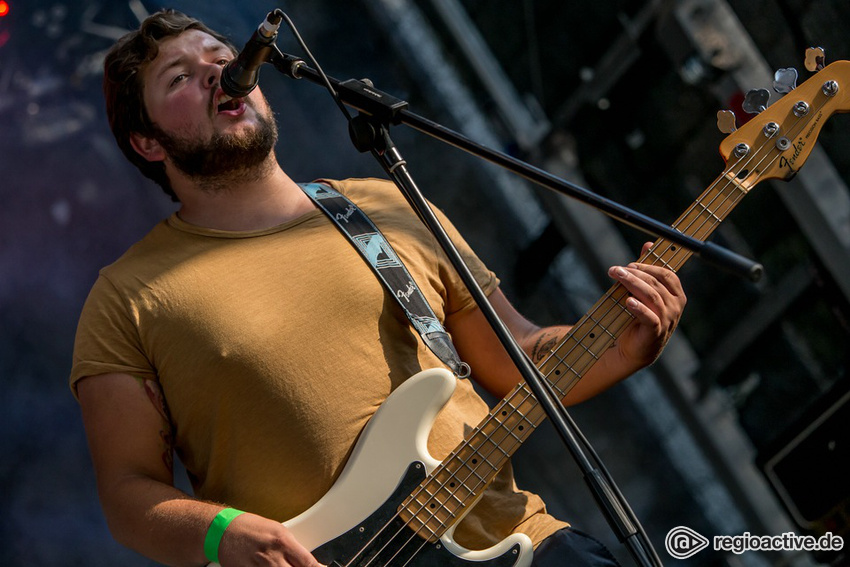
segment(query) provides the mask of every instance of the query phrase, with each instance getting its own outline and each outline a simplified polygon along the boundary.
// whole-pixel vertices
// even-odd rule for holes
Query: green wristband
[[[211,562],[218,563],[219,547],[222,538],[226,529],[233,520],[244,512],[231,508],[224,508],[216,515],[208,529],[205,537],[204,546],[204,552],[207,559]]]

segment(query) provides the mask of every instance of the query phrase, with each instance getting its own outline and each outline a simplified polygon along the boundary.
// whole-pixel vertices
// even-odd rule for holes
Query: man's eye
[[[226,65],[229,61],[230,60],[226,59],[223,58],[219,60],[216,63],[222,66]]]
[[[178,74],[180,75],[175,76],[173,80],[171,81],[170,86],[173,86],[188,76],[184,73]]]

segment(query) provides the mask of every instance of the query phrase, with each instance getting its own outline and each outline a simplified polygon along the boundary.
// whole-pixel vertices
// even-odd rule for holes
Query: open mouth
[[[242,106],[243,102],[241,98],[232,98],[224,93],[219,100],[216,107],[217,113],[227,112],[231,112],[239,110]]]

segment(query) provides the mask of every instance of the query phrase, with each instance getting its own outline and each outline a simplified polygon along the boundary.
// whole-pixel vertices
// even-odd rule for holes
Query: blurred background
[[[806,47],[822,46],[828,62],[850,58],[850,4],[844,0],[621,0],[571,1],[391,0],[252,2],[185,0],[167,4],[201,19],[242,46],[268,11],[280,6],[291,17],[327,73],[339,79],[369,77],[377,87],[409,102],[413,111],[669,224],[723,171],[715,113],[733,109],[739,126],[754,116],[741,111],[749,89],[771,88],[776,68],[796,67],[802,82],[812,76],[803,66]],[[614,476],[665,563],[698,566],[849,564],[841,553],[701,551],[685,561],[674,560],[663,547],[666,533],[684,525],[703,535],[850,534],[850,456],[848,452],[848,358],[850,351],[850,136],[846,115],[827,122],[807,163],[791,182],[763,182],[751,191],[711,239],[765,265],[766,275],[756,284],[693,259],[680,273],[689,297],[688,309],[669,348],[655,366],[570,412]],[[175,206],[123,159],[105,122],[100,86],[102,58],[112,42],[162,5],[152,0],[0,0],[0,452],[0,565],[152,565],[111,540],[101,513],[78,409],[67,386],[76,320],[99,268],[112,261]],[[647,235],[400,125],[392,133],[423,193],[446,212],[503,282],[503,287],[522,312],[541,323],[576,320],[608,289],[607,266],[635,259]],[[343,117],[324,91],[309,82],[288,79],[266,66],[260,83],[280,119],[279,161],[295,180],[384,175],[371,158],[352,149]],[[557,436],[546,425],[514,458],[520,484],[543,494],[552,512],[602,539],[626,565],[634,564],[607,525]],[[277,44],[285,53],[302,54],[288,31],[282,30]]]

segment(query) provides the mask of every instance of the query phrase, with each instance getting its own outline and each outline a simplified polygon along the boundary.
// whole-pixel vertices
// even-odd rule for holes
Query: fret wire
[[[597,320],[592,317],[588,318],[595,323],[594,327],[590,329],[590,333],[597,327],[607,334],[613,338],[617,338],[608,330],[607,326],[600,320]]]
[[[484,438],[473,451],[469,458],[466,459],[467,462],[476,455],[483,460],[482,464],[486,463],[496,470],[502,465],[492,463],[488,457],[492,455],[496,451],[500,452],[502,457],[509,457],[510,455],[504,451],[504,449],[500,447],[488,437],[484,435]],[[488,454],[484,454],[482,451],[485,447],[487,443],[494,445],[490,450]],[[494,434],[502,428],[494,430],[493,434]],[[499,459],[499,454],[495,456]]]
[[[497,450],[501,453],[507,458],[511,455],[497,444],[494,444],[493,450]],[[494,434],[501,429],[508,430],[506,426],[502,424],[499,424],[496,429],[492,433]],[[487,438],[486,436],[483,443],[492,442],[492,438],[488,436]]]
[[[718,216],[710,209],[709,210],[708,206],[698,201],[697,202],[698,206],[701,207],[704,212],[705,212],[713,219],[718,223],[722,222],[722,219]]]
[[[415,499],[415,502],[419,505],[420,513],[414,517],[421,523],[428,524],[434,519],[442,524],[447,520],[450,520],[459,516],[451,510],[443,503],[437,500],[429,506],[427,502],[425,504]],[[429,516],[425,519],[421,518],[421,512],[426,512]],[[441,520],[439,516],[441,513],[447,516],[445,519]]]
[[[700,198],[674,226],[679,227],[683,219],[687,218],[687,214],[693,211],[693,207],[697,205],[711,211],[715,217],[719,218],[718,212],[721,208],[715,205],[715,201],[717,201],[718,197],[722,197],[721,205],[725,204],[731,197],[735,197],[735,190],[729,194],[724,194],[724,190],[729,188],[741,190],[740,188],[729,183],[728,175],[732,172],[731,168],[716,179],[712,187],[703,194]],[[693,222],[684,229],[692,232]],[[710,195],[712,199],[707,203],[703,201]],[[743,195],[740,191],[737,198]],[[725,183],[725,186],[720,187],[721,183]]]
[[[557,383],[552,383],[550,380],[550,387],[559,395],[561,399],[566,396],[566,392],[561,389]]]
[[[484,462],[485,463],[490,466],[493,470],[498,471],[498,467],[492,463],[491,463],[487,457],[488,456],[484,456],[482,457]]]
[[[464,507],[465,505],[463,501],[458,497],[456,491],[452,491],[448,489],[445,485],[441,485],[438,490],[438,494],[440,491],[445,491],[449,499],[454,499],[460,507]],[[435,497],[439,494],[434,495]]]
[[[693,235],[698,231],[693,230],[694,222],[692,219],[684,229],[679,228],[694,210],[694,207],[698,206],[711,213],[714,218],[721,218],[714,212],[720,209],[712,206],[718,197],[723,197],[721,204],[725,204],[731,195],[724,195],[723,189],[730,187],[727,176],[730,171],[727,171],[717,178],[712,186],[707,190],[703,194],[679,219],[672,227],[679,229],[681,232]],[[722,180],[727,181],[726,187],[716,188]],[[709,234],[718,223],[716,222],[709,228]],[[704,202],[705,198],[711,195],[711,200],[707,203]],[[704,228],[706,224],[704,221],[699,228]],[[672,245],[668,243],[668,249]],[[743,195],[739,194],[739,197]]]

